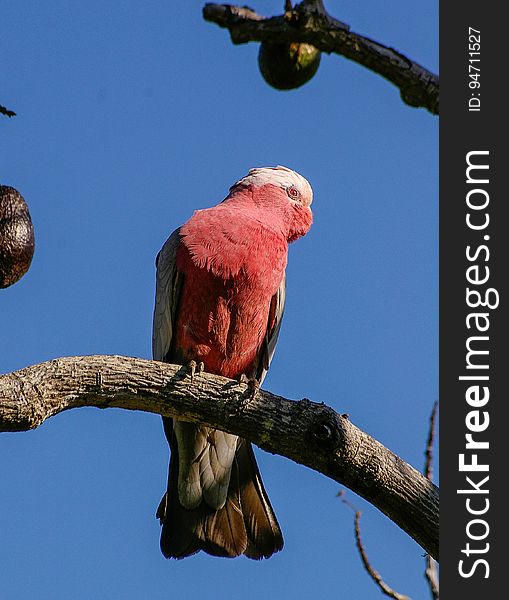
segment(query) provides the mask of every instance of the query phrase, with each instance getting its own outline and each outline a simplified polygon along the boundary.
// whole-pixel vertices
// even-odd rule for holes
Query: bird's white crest
[[[231,192],[234,188],[251,186],[258,187],[269,184],[275,185],[285,189],[292,186],[296,187],[301,193],[303,197],[307,199],[310,205],[312,201],[313,195],[311,186],[307,180],[300,174],[286,167],[280,165],[273,167],[263,167],[250,169],[247,175],[235,183],[230,189]]]

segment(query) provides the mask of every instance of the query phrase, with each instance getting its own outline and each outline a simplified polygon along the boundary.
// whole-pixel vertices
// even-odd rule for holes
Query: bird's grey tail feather
[[[204,501],[196,508],[191,510],[183,508],[178,499],[178,450],[176,442],[173,437],[171,419],[163,419],[166,433],[171,445],[171,454],[168,484],[168,490],[162,499],[156,514],[162,524],[161,541],[161,550],[167,558],[183,558],[202,550],[214,556],[233,557],[243,554],[254,559],[267,558],[283,548],[283,538],[276,518],[262,483],[251,444],[240,438],[232,468],[227,501],[223,508],[215,510],[207,505]]]

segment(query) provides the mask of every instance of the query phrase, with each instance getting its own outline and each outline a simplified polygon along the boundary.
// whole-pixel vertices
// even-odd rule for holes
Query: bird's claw
[[[239,384],[243,384],[247,386],[249,393],[247,394],[242,394],[238,403],[234,411],[230,416],[234,416],[241,413],[256,397],[259,391],[260,387],[259,381],[255,378],[248,378],[244,373],[239,376],[238,380]]]
[[[250,395],[250,400],[254,400],[257,395],[260,388],[260,384],[258,380],[254,378],[248,380],[247,384],[249,389],[250,389],[251,394]]]
[[[195,375],[201,375],[204,371],[204,364],[202,361],[198,362],[194,361],[196,360],[191,360],[188,364],[188,368],[192,383],[194,380]]]

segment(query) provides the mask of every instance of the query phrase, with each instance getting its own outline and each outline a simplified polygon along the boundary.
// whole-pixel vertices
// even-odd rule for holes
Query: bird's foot
[[[245,373],[242,373],[238,378],[239,385],[240,384],[248,384],[250,380],[249,379]]]
[[[255,378],[248,378],[245,374],[241,374],[239,378],[238,377],[239,384],[247,385],[246,393],[243,393],[234,411],[231,416],[239,414],[257,397],[260,387],[259,381]]]
[[[239,384],[243,384],[247,385],[251,393],[252,399],[258,392],[260,388],[260,382],[255,378],[248,378],[244,373],[240,375],[239,380]]]
[[[250,391],[250,401],[255,399],[258,394],[260,388],[260,384],[258,380],[254,378],[250,379],[249,378],[247,384]]]
[[[196,360],[192,360],[188,363],[187,367],[191,378],[191,382],[195,381],[194,380],[195,375],[201,375],[204,371],[204,364],[202,361],[198,362],[194,361]]]

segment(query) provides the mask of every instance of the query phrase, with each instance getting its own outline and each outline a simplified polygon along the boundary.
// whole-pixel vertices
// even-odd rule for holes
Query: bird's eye
[[[287,188],[287,193],[289,197],[293,200],[300,200],[301,196],[301,194],[299,190],[294,186],[291,186]]]

